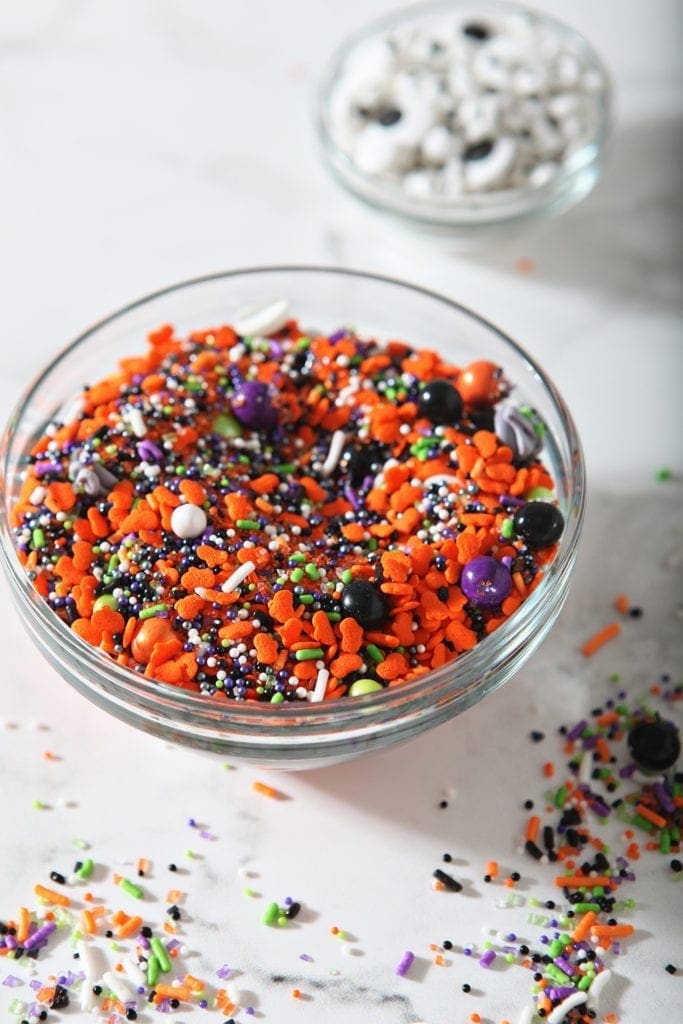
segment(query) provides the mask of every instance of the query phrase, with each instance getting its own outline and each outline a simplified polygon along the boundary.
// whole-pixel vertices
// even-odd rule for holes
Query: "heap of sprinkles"
[[[13,522],[19,556],[40,595],[79,636],[129,669],[212,698],[278,703],[363,695],[410,680],[448,663],[499,627],[539,582],[556,549],[565,521],[554,500],[552,476],[539,460],[545,428],[533,409],[516,404],[502,368],[484,359],[456,368],[434,352],[394,340],[384,346],[344,328],[328,336],[304,333],[281,300],[246,313],[227,326],[178,338],[170,325],[149,334],[147,353],[120,361],[118,372],[84,389],[68,411],[53,420],[30,452]]]

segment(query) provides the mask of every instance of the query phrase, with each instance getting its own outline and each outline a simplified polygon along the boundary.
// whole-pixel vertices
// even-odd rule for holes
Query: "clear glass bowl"
[[[567,594],[584,512],[584,467],[580,443],[572,419],[558,391],[528,355],[496,327],[444,296],[388,278],[339,269],[301,266],[239,270],[184,282],[136,301],[91,327],[54,358],[20,400],[4,434],[0,450],[0,553],[14,599],[28,631],[51,665],[83,695],[113,716],[165,740],[269,767],[297,769],[338,762],[404,741],[465,711],[507,680],[539,645],[556,618]],[[23,456],[55,413],[78,394],[84,380],[97,380],[115,367],[118,358],[143,351],[147,331],[172,322],[181,333],[229,322],[237,309],[277,296],[289,298],[294,315],[308,328],[331,331],[343,325],[354,325],[360,332],[384,340],[399,338],[438,349],[456,364],[484,357],[501,365],[520,399],[535,408],[548,426],[543,458],[553,474],[566,525],[556,557],[533,593],[500,628],[455,661],[412,682],[371,695],[318,704],[267,705],[249,702],[216,703],[168,685],[155,683],[121,667],[73,633],[35,591],[16,555],[8,519],[21,485]]]
[[[611,125],[611,87],[609,74],[596,52],[581,34],[546,14],[505,0],[434,0],[394,11],[364,26],[344,40],[331,57],[318,90],[315,117],[318,134],[325,160],[337,179],[353,194],[375,209],[391,215],[418,229],[472,238],[509,228],[519,222],[559,214],[579,202],[593,189],[601,174]],[[564,160],[559,171],[546,184],[467,193],[457,197],[409,195],[399,183],[362,171],[336,139],[331,113],[336,93],[348,63],[361,47],[390,33],[417,26],[422,28],[441,24],[448,15],[461,17],[466,15],[478,23],[513,16],[523,24],[552,32],[582,61],[594,77],[599,110],[594,132]]]

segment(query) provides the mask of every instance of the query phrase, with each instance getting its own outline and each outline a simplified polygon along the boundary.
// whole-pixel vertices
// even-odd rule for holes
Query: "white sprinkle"
[[[83,413],[85,406],[84,400],[78,397],[66,402],[55,415],[54,420],[63,424],[68,425],[77,419]]]
[[[147,427],[141,412],[138,408],[132,408],[127,412],[126,417],[136,437],[141,438],[147,434]]]
[[[329,477],[336,467],[343,451],[344,446],[346,442],[346,434],[340,430],[335,430],[331,439],[329,449],[325,461],[322,466],[320,474],[324,477]]]
[[[289,303],[283,299],[275,299],[247,308],[241,309],[235,316],[233,320],[233,328],[239,336],[265,336],[275,333],[285,325],[289,316]]]
[[[48,493],[46,488],[39,485],[34,488],[29,498],[29,503],[35,506],[41,505]]]
[[[136,996],[136,989],[125,977],[120,974],[116,975],[111,971],[106,971],[101,979],[120,1001],[124,1003]]]
[[[146,976],[133,956],[130,955],[124,958],[124,963],[126,968],[126,972],[130,977],[135,979],[140,984],[146,984]]]
[[[221,590],[227,593],[236,589],[256,568],[255,564],[251,561],[247,561],[234,571],[231,575],[222,585]]]
[[[588,990],[588,1002],[590,1008],[594,1008],[603,990],[610,980],[612,973],[610,969],[605,969],[598,974]]]
[[[665,782],[665,776],[662,774],[653,774],[642,772],[637,769],[631,775],[632,780],[641,784],[642,785],[650,785],[661,784]]]
[[[534,1010],[532,1006],[527,1006],[522,1009],[519,1016],[517,1024],[531,1024],[533,1017]]]
[[[82,984],[80,996],[80,1006],[82,1010],[88,1012],[93,1009],[95,1002],[95,997],[93,991],[93,986],[97,983],[98,979],[96,971],[96,966],[92,947],[83,940],[78,940],[77,947],[79,954],[79,960],[80,968],[85,972],[85,978]]]
[[[570,995],[555,1007],[547,1018],[548,1024],[561,1024],[568,1012],[586,1001],[586,993],[582,992],[577,992]]]
[[[309,697],[311,702],[321,702],[324,698],[329,677],[329,670],[322,668],[324,669],[319,669],[314,688]]]

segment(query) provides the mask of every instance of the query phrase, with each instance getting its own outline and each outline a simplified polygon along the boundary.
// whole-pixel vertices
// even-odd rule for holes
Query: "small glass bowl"
[[[609,74],[596,52],[582,35],[552,17],[519,4],[495,0],[434,0],[394,11],[364,26],[346,39],[332,55],[319,87],[315,119],[324,158],[336,177],[349,191],[372,207],[428,232],[473,237],[502,230],[519,222],[559,214],[579,202],[593,189],[601,174],[611,125],[611,87]],[[405,36],[412,29],[437,29],[449,18],[496,25],[503,18],[514,18],[518,24],[551,33],[581,60],[587,73],[591,75],[596,104],[595,127],[560,164],[554,176],[533,186],[529,184],[489,191],[463,192],[458,195],[418,195],[407,192],[397,178],[366,173],[352,158],[335,132],[333,111],[345,70],[363,48],[376,43],[389,34],[400,32]]]
[[[136,301],[93,326],[55,357],[20,399],[0,445],[0,555],[17,608],[35,643],[60,674],[83,695],[115,717],[164,740],[272,768],[299,769],[343,761],[408,739],[447,720],[477,703],[511,676],[541,642],[557,616],[566,597],[582,523],[584,507],[584,465],[577,431],[558,391],[523,349],[484,319],[443,296],[392,279],[340,269],[300,266],[252,268],[190,280]],[[83,380],[97,380],[113,369],[120,357],[142,352],[146,333],[164,323],[173,323],[180,333],[229,322],[238,309],[275,296],[288,297],[294,314],[306,328],[330,331],[347,324],[382,341],[399,338],[439,350],[457,364],[484,357],[498,363],[515,387],[514,395],[537,410],[548,428],[543,457],[553,475],[566,524],[557,555],[533,593],[499,629],[453,662],[414,681],[367,696],[313,704],[272,705],[232,701],[218,704],[172,686],[154,682],[123,668],[73,633],[34,589],[17,556],[10,528],[10,513],[19,493],[25,454],[47,423],[81,391]]]

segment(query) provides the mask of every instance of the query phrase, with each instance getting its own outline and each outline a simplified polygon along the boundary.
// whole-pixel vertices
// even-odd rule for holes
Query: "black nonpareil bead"
[[[435,425],[445,425],[458,423],[462,415],[463,405],[462,398],[452,383],[445,379],[436,379],[429,382],[420,393],[418,408],[419,415],[428,419]]]

